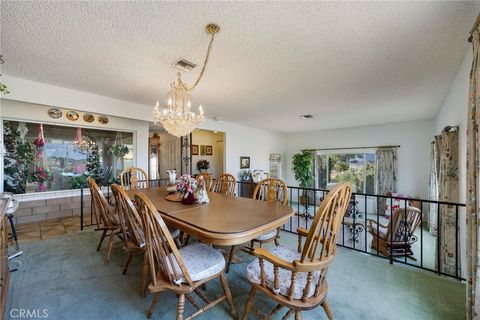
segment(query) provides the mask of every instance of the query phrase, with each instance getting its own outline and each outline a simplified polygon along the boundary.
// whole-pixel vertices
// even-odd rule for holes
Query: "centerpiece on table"
[[[195,203],[195,200],[194,193],[197,187],[197,183],[195,179],[189,175],[187,174],[183,174],[185,175],[180,176],[176,183],[177,185],[177,190],[181,195],[182,193],[182,203],[186,205],[191,205]]]

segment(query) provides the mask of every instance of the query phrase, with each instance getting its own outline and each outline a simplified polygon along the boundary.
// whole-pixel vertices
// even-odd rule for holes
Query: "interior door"
[[[161,179],[166,179],[169,177],[165,170],[175,169],[180,170],[180,139],[170,135],[166,134],[162,136],[162,142],[160,146],[159,161],[159,174]]]

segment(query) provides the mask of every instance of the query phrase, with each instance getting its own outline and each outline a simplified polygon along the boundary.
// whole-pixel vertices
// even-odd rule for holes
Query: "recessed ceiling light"
[[[301,115],[300,118],[305,119],[310,119],[314,118],[314,116],[310,114],[304,114],[306,115]]]

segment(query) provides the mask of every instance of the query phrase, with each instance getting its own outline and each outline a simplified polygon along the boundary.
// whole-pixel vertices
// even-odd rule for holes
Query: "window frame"
[[[375,155],[374,168],[374,179],[377,166],[376,148],[359,148],[357,149],[353,148],[348,149],[322,150],[318,150],[315,152],[314,163],[314,174],[315,184],[318,189],[322,189],[320,186],[318,170],[319,170],[318,164],[317,157],[322,156],[326,156],[326,184],[324,188],[330,183],[329,164],[330,166],[329,156],[332,155],[360,154],[362,154],[364,159],[363,164],[364,172],[367,173],[367,160],[366,155],[371,154]],[[366,193],[367,181],[367,176],[368,175],[364,174],[362,184],[362,193]],[[376,194],[376,185],[374,182],[374,191]]]
[[[132,162],[135,167],[137,165],[138,157],[138,135],[137,130],[133,130],[113,127],[105,126],[105,127],[90,125],[86,125],[82,123],[69,123],[39,120],[27,119],[12,117],[0,117],[0,151],[2,154],[0,164],[0,177],[2,181],[0,184],[0,192],[4,192],[3,179],[4,181],[4,156],[3,152],[5,152],[3,139],[4,135],[4,121],[19,122],[23,122],[35,124],[51,125],[56,126],[76,128],[117,132],[132,133],[132,151],[133,157]],[[64,195],[68,195],[80,193],[80,188],[75,189],[71,189],[39,192],[19,194],[15,194],[13,198],[20,199],[43,199],[43,198],[47,199],[53,196],[60,197]]]

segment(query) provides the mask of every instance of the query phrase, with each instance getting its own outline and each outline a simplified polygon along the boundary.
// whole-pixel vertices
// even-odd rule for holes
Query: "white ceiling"
[[[470,29],[480,9],[480,2],[205,2],[43,2],[3,1],[1,19],[1,51],[4,57],[3,73],[10,75],[100,94],[153,106],[157,99],[163,99],[177,71],[171,64],[182,57],[201,65],[208,41],[203,25],[214,21],[221,26],[204,79],[193,93],[192,103],[204,105],[208,117],[218,116],[223,120],[285,132],[293,132],[364,125],[434,117],[444,99],[469,46],[466,40]],[[190,85],[197,74],[198,70],[182,76]],[[312,120],[301,120],[298,115],[310,113],[317,117]]]

